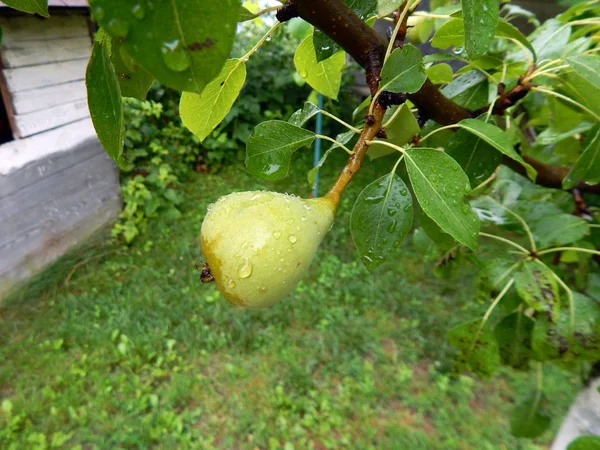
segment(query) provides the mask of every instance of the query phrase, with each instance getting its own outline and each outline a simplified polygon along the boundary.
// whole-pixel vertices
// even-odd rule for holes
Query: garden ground
[[[326,449],[544,449],[552,439],[551,431],[532,442],[511,437],[507,420],[514,401],[525,396],[536,383],[531,375],[506,371],[485,382],[466,375],[451,377],[452,351],[446,342],[446,331],[454,324],[480,315],[488,306],[473,301],[469,270],[452,280],[433,278],[430,266],[407,244],[390,261],[370,275],[362,266],[352,246],[349,228],[351,201],[375,173],[384,174],[389,161],[368,164],[346,193],[336,225],[327,237],[309,273],[290,297],[266,311],[247,311],[232,307],[221,298],[213,285],[201,285],[194,264],[202,261],[197,241],[207,204],[232,190],[277,189],[305,195],[308,190],[303,171],[282,183],[267,185],[246,175],[241,167],[230,167],[215,175],[200,174],[183,187],[186,198],[182,216],[177,219],[156,218],[148,232],[127,249],[110,243],[101,236],[64,258],[4,304],[0,319],[0,449],[84,448],[115,449],[211,449]],[[550,398],[555,431],[580,384],[577,377],[546,366],[544,387]],[[308,168],[308,161],[300,161],[298,166]]]

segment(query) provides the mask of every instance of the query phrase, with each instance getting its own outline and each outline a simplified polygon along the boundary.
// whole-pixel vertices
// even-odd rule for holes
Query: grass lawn
[[[249,311],[233,308],[221,298],[213,285],[201,285],[194,264],[202,261],[197,238],[207,204],[232,190],[279,189],[302,195],[308,193],[303,171],[282,183],[268,185],[248,176],[239,168],[230,168],[217,175],[199,175],[185,185],[186,205],[179,220],[154,220],[147,234],[128,249],[111,245],[101,239],[91,242],[50,268],[33,283],[4,303],[0,318],[0,449],[197,449],[537,449],[546,448],[552,438],[551,431],[534,441],[511,438],[507,419],[513,402],[524,397],[535,384],[534,375],[504,372],[485,382],[467,375],[450,377],[452,351],[446,342],[445,333],[455,323],[481,315],[488,305],[474,302],[469,267],[455,280],[440,280],[432,276],[431,269],[408,244],[389,262],[370,274],[362,267],[351,243],[348,219],[353,199],[366,183],[390,169],[389,160],[366,166],[346,193],[337,223],[328,235],[309,273],[292,296],[266,311]],[[544,385],[551,404],[555,430],[579,386],[577,377],[546,366]],[[325,186],[330,182],[331,173],[325,171]]]

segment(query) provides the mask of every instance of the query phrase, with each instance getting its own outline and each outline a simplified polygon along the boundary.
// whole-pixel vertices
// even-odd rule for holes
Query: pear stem
[[[360,168],[369,146],[368,142],[375,138],[382,128],[382,124],[386,107],[376,102],[373,110],[373,114],[369,116],[357,142],[345,166],[332,187],[325,196],[335,204],[336,208],[338,207],[342,193],[348,184]]]

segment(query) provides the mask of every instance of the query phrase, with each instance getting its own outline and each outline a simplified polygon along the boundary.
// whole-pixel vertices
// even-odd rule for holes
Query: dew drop
[[[110,20],[107,27],[110,33],[116,36],[121,37],[126,37],[129,31],[129,24],[125,21],[117,18]]]
[[[288,218],[286,222],[288,224],[292,224],[294,221],[294,219],[292,218]]]
[[[235,281],[231,279],[230,279],[227,284],[228,287],[230,288],[234,288],[236,285]]]
[[[402,196],[406,196],[408,194],[408,190],[403,188],[404,189],[401,189],[400,193]]]
[[[187,56],[184,51],[180,47],[180,40],[174,40],[169,42],[165,42],[162,47],[161,50],[163,60],[169,69],[177,72],[181,72],[185,70],[189,67],[189,62]]]
[[[238,275],[242,278],[246,278],[250,276],[252,272],[253,266],[251,262],[246,258],[244,262],[240,267],[238,271]]]
[[[297,240],[296,236],[292,235],[289,236],[289,241],[293,244],[297,242]]]
[[[454,54],[459,55],[463,53],[464,49],[464,47],[460,46],[461,47],[456,47],[453,51]]]
[[[468,204],[463,204],[461,208],[462,212],[464,213],[468,213],[470,210],[471,209]]]
[[[260,287],[259,286],[258,291],[261,294],[265,294],[267,291],[268,290],[264,287]]]
[[[368,203],[377,203],[383,200],[384,198],[383,194],[378,196],[373,196],[365,197],[365,202]]]
[[[387,210],[388,215],[390,216],[394,216],[397,212],[398,211],[394,208],[388,207]]]
[[[397,221],[395,220],[391,222],[390,226],[388,226],[387,231],[391,233],[393,233],[395,230],[397,225]]]
[[[306,78],[308,74],[307,73],[307,72],[303,70],[304,71],[299,72],[302,78]]]
[[[279,239],[281,236],[281,232],[279,231],[275,231],[274,233],[273,231],[273,236],[275,239]]]
[[[404,212],[408,212],[411,208],[412,206],[411,204],[407,204],[403,209]]]
[[[93,10],[94,17],[95,17],[97,21],[101,21],[105,16],[105,12],[103,8],[99,7],[95,7]]]
[[[142,5],[141,4],[137,4],[132,8],[131,12],[136,19],[141,20],[145,17],[145,11]]]

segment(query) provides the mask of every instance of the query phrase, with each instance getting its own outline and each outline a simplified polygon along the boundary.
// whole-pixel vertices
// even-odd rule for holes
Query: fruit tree
[[[600,355],[600,1],[571,1],[572,7],[542,24],[529,11],[503,0],[430,0],[428,11],[420,7],[420,0],[288,0],[262,10],[250,11],[235,0],[89,0],[98,28],[87,73],[88,100],[94,127],[107,153],[122,167],[129,164],[123,150],[122,97],[144,98],[154,80],[183,92],[179,111],[184,124],[203,141],[227,115],[245,82],[247,62],[266,40],[277,39],[286,27],[304,27],[306,34],[288,61],[315,91],[336,101],[345,64],[352,59],[362,67],[370,95],[343,119],[309,101],[286,121],[272,120],[257,124],[246,146],[246,170],[265,180],[281,180],[291,170],[293,154],[320,138],[332,143],[309,177],[311,181],[332,151],[349,153],[346,165],[339,167],[339,177],[324,196],[307,200],[276,192],[238,192],[217,200],[208,211],[202,229],[201,244],[207,263],[202,270],[202,281],[214,281],[228,302],[251,308],[263,308],[283,299],[303,276],[333,221],[342,195],[366,157],[389,159],[389,171],[367,185],[354,201],[350,227],[356,249],[368,270],[376,269],[408,239],[431,262],[436,275],[445,276],[457,266],[470,264],[477,273],[477,299],[489,305],[483,317],[466,317],[462,325],[447,331],[450,342],[457,348],[456,367],[488,378],[502,365],[533,372],[538,387],[524,403],[516,406],[511,417],[512,433],[521,437],[536,437],[550,425],[543,389],[543,370],[545,363],[588,372]],[[232,45],[244,22],[268,17],[272,27],[242,58],[231,58]],[[306,124],[319,113],[348,130],[336,136],[317,135]],[[48,15],[42,0],[5,1],[9,5],[29,12]],[[512,23],[516,20],[527,21],[535,30],[527,36]],[[387,37],[374,30],[375,20],[388,22]],[[420,43],[429,43],[427,55],[419,48]]]

